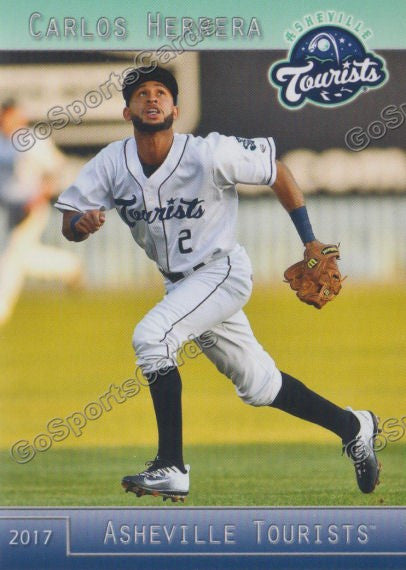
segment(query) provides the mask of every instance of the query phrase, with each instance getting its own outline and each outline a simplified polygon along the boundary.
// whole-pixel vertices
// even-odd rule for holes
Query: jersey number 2
[[[185,254],[190,253],[193,251],[193,247],[189,247],[185,248],[184,243],[186,241],[191,239],[191,231],[188,229],[184,229],[186,230],[181,230],[179,234],[178,244],[180,253]]]

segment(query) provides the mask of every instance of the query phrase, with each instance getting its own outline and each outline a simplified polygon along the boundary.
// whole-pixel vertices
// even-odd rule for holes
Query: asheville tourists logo
[[[388,78],[384,60],[378,57],[372,52],[367,52],[358,38],[347,30],[337,26],[322,26],[313,29],[304,34],[292,47],[288,60],[280,61],[271,66],[269,73],[270,82],[280,89],[279,97],[283,105],[291,109],[297,109],[309,102],[318,105],[331,107],[346,103],[351,99],[357,96],[361,91],[382,86]]]

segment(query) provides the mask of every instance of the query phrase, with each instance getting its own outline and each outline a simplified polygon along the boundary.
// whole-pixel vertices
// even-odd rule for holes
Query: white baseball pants
[[[133,336],[133,345],[138,361],[144,372],[151,372],[167,366],[176,365],[176,353],[185,341],[198,337],[206,331],[211,331],[210,338],[215,338],[215,344],[209,348],[202,348],[207,357],[232,381],[240,398],[249,405],[264,406],[272,403],[281,388],[281,374],[270,356],[257,341],[242,308],[250,298],[252,287],[252,270],[250,261],[243,246],[237,245],[229,255],[211,262],[191,275],[175,283],[165,282],[167,294],[142,320],[136,327]]]

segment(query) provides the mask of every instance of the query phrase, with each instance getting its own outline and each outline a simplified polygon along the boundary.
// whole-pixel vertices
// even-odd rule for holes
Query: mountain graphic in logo
[[[384,61],[372,52],[367,52],[358,38],[347,30],[337,26],[322,26],[306,32],[292,47],[288,60],[280,61],[271,66],[269,73],[269,79],[279,90],[279,97],[283,105],[292,109],[299,108],[308,102],[318,105],[327,106],[335,106],[346,103],[353,98],[363,90],[383,86],[388,76]]]

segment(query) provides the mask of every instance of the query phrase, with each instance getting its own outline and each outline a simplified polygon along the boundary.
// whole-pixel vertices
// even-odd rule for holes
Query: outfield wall
[[[341,243],[342,259],[342,271],[355,281],[382,281],[393,282],[406,277],[406,195],[372,196],[308,196],[307,204],[317,237],[323,241]],[[81,244],[69,244],[60,234],[61,215],[54,210],[43,241],[77,252],[81,256],[86,267],[87,279],[90,287],[143,287],[160,283],[160,276],[153,265],[133,241],[129,230],[114,211],[108,213],[107,221],[102,231]],[[264,284],[281,282],[284,268],[300,258],[302,251],[301,243],[287,214],[274,197],[265,196],[257,198],[244,198],[240,200],[238,240],[247,248],[253,264],[255,282]]]
[[[366,196],[355,195],[339,196],[307,196],[307,205],[316,234],[321,241],[341,243],[342,260],[341,265],[342,271],[353,281],[381,281],[392,282],[406,278],[406,195]],[[82,258],[86,271],[86,280],[90,288],[122,288],[138,286],[143,287],[160,284],[161,278],[154,265],[134,242],[127,227],[113,210],[107,214],[107,221],[102,231],[81,244],[73,244],[66,241],[60,233],[61,217],[58,211],[52,209],[50,219],[43,238],[44,242],[75,252]],[[302,251],[301,242],[287,214],[276,199],[270,196],[252,198],[241,198],[239,212],[238,239],[247,249],[253,264],[255,282],[264,284],[281,282],[284,269],[300,258]],[[4,213],[0,208],[0,228],[2,232],[1,240],[4,245]]]

